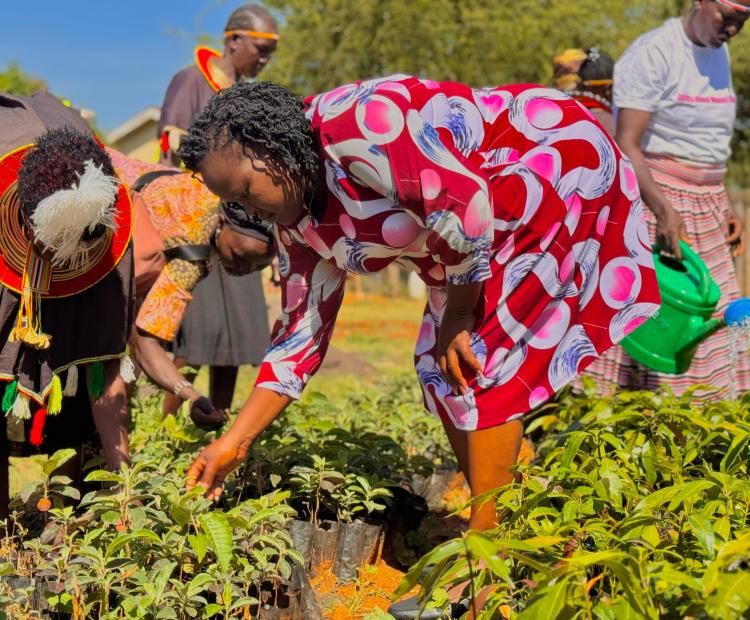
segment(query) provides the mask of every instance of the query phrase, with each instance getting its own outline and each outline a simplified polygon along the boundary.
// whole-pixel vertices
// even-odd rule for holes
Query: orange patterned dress
[[[140,192],[154,228],[158,233],[166,249],[188,244],[207,245],[217,227],[219,201],[205,186],[189,174],[179,173],[159,177],[149,184]],[[178,258],[168,262],[148,292],[140,307],[136,321],[138,328],[165,341],[172,341],[177,333],[195,287],[210,272],[210,261],[192,262]],[[172,170],[165,166],[149,164],[130,158],[108,147],[108,151],[118,176],[129,187],[142,175],[157,170]]]

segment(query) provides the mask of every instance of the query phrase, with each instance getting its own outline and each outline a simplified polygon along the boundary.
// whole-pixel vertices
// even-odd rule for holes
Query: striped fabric
[[[740,296],[735,270],[725,235],[725,224],[730,205],[722,181],[725,170],[717,168],[696,168],[662,158],[649,158],[649,166],[655,180],[670,203],[682,216],[691,246],[706,263],[722,294],[716,313],[721,315],[729,302]],[[734,398],[750,388],[750,357],[747,352],[747,342],[732,344],[730,330],[722,329],[699,346],[689,371],[682,375],[668,375],[649,370],[633,361],[620,347],[614,347],[588,367],[585,374],[593,379],[602,393],[609,393],[618,387],[625,389],[657,389],[662,385],[669,385],[675,394],[681,394],[689,387],[699,384],[707,384],[717,388],[709,394],[716,398]],[[654,239],[655,221],[651,210],[646,210],[652,240]]]
[[[41,258],[33,251],[29,250],[27,256],[26,274],[28,279],[29,290],[39,293],[45,294],[49,292],[52,280],[52,266],[50,262]]]

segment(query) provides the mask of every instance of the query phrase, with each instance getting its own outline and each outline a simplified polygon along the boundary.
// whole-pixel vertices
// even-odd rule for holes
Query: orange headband
[[[229,30],[224,33],[225,37],[229,37],[233,35],[244,35],[255,38],[269,39],[272,40],[277,41],[280,39],[279,35],[275,33],[254,31],[250,30]]]
[[[613,84],[613,79],[595,79],[593,80],[587,80],[582,82],[583,85],[588,86],[608,86]]]

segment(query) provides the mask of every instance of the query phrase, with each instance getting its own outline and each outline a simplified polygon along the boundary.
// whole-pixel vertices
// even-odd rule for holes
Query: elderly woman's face
[[[245,152],[237,142],[209,152],[200,165],[199,170],[205,184],[212,192],[226,202],[239,203],[250,216],[257,216],[265,220],[287,226],[295,224],[303,213],[303,194],[299,185],[287,174],[277,166],[260,157],[255,157]]]
[[[233,52],[232,59],[235,69],[239,75],[249,78],[255,77],[263,70],[270,60],[271,56],[276,50],[276,41],[267,39],[255,38],[245,35],[238,35],[229,44]],[[276,30],[266,27],[267,30],[274,31]]]
[[[740,32],[750,13],[732,7],[716,0],[700,0],[697,4],[697,10],[693,23],[693,33],[700,44],[704,46],[718,48]],[[750,7],[750,0],[731,0],[735,4]]]

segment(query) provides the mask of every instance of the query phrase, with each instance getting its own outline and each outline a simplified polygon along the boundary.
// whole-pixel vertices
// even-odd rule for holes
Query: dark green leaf
[[[231,564],[233,545],[231,529],[227,518],[223,513],[213,512],[206,515],[201,516],[200,521],[210,545],[222,570],[227,572]]]

